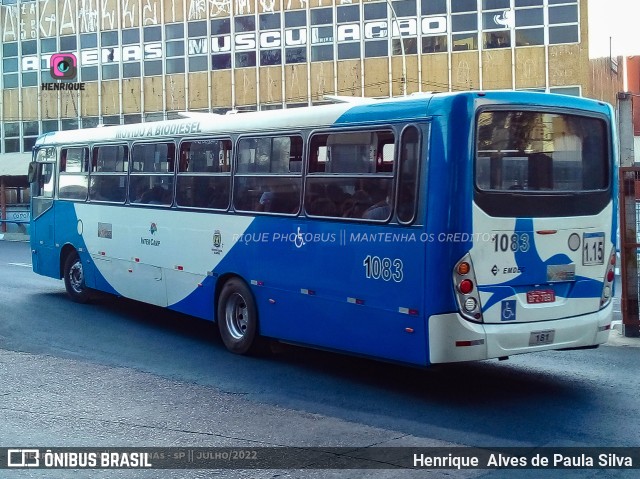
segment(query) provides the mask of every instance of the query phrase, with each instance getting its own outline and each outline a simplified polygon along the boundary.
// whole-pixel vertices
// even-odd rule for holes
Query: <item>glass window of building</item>
[[[144,62],[144,76],[151,76],[162,75],[162,61],[160,60],[152,61],[148,60]]]
[[[123,120],[124,120],[124,124],[137,124],[142,122],[142,118],[140,114],[126,114],[128,115],[124,115]]]
[[[211,36],[229,34],[231,30],[230,29],[230,18],[224,18],[222,19],[217,19],[211,20]]]
[[[333,45],[324,45],[312,46],[311,51],[311,61],[329,61],[333,60]]]
[[[451,0],[451,12],[454,13],[469,12],[473,12],[477,11],[477,0]]]
[[[20,150],[20,143],[21,143],[19,138],[15,138],[17,139],[5,139],[4,144],[4,151],[7,153],[15,152],[19,152]]]
[[[224,54],[211,55],[212,63],[212,69],[215,70],[231,69],[231,53],[226,53]]]
[[[291,11],[285,11],[285,27],[303,27],[307,25],[306,12],[305,10],[295,10]]]
[[[280,65],[282,62],[282,51],[279,49],[274,49],[270,50],[260,50],[260,64],[264,66],[275,65]]]
[[[16,137],[20,136],[20,123],[18,122],[8,122],[4,124],[4,136],[7,137]]]
[[[478,41],[476,32],[468,32],[470,33],[452,34],[452,47],[453,51],[457,51],[478,50]]]
[[[111,115],[109,116],[104,116],[102,120],[102,124],[105,125],[120,125],[121,123],[120,116],[118,115]]]
[[[488,49],[507,48],[511,47],[511,32],[508,30],[499,31],[483,32],[483,48]]]
[[[422,53],[436,53],[447,52],[447,35],[440,35],[436,36],[422,36]]]
[[[364,20],[387,19],[387,2],[376,2],[374,3],[364,3]]]
[[[189,56],[189,72],[207,71],[209,69],[208,62],[208,56],[204,55],[199,55],[197,56]]]
[[[149,27],[144,27],[143,32],[144,43],[150,42],[159,41],[163,40],[162,39],[162,32],[160,26],[147,26]]]
[[[249,51],[247,52],[239,52],[235,54],[235,68],[253,67],[257,66],[256,65],[256,51]]]
[[[414,0],[398,0],[391,2],[396,15],[399,17],[415,17],[417,14],[417,2]]]
[[[350,42],[338,44],[338,60],[353,59],[360,58],[360,42]]]
[[[117,64],[111,64],[109,65],[103,65],[102,68],[102,79],[104,80],[115,79],[119,78],[119,65]]]
[[[544,25],[544,16],[542,8],[529,8],[525,9],[516,9],[515,16],[515,27],[534,26],[540,26]]]
[[[579,41],[579,33],[577,25],[564,25],[566,26],[549,27],[549,44],[575,43]]]
[[[348,23],[359,22],[360,18],[360,12],[359,5],[344,5],[337,7],[337,23]]]
[[[141,69],[140,62],[132,62],[128,63],[123,63],[123,78],[132,78],[141,76]]]
[[[540,6],[543,6],[543,0],[514,0],[515,4],[515,7]]]
[[[23,122],[23,135],[26,136],[38,135],[39,133],[39,126],[37,121],[27,121]]]
[[[166,64],[165,65],[166,70],[166,74],[185,73],[185,58],[170,58],[165,60]]]
[[[122,30],[122,45],[136,44],[140,43],[139,29],[135,28],[130,29],[126,29]]]
[[[37,139],[37,135],[33,137],[25,137],[23,140],[23,152],[30,152],[33,148]]]
[[[18,74],[7,74],[3,75],[3,88],[9,89],[12,88],[17,88],[19,84]]]
[[[63,52],[73,52],[77,50],[77,37],[74,35],[70,35],[66,36],[62,36],[59,38],[60,46],[60,50]]]
[[[3,60],[3,71],[4,73],[17,72],[18,70],[18,58],[7,58]]]
[[[365,42],[365,58],[384,57],[388,56],[389,49],[387,40],[370,40]]]
[[[306,47],[297,47],[295,48],[289,48],[285,49],[286,64],[306,63],[307,59],[307,52]]]
[[[238,16],[234,18],[234,24],[236,33],[248,32],[255,31],[256,27],[255,22],[255,16],[251,15],[245,16]]]
[[[572,23],[578,22],[578,6],[574,4],[575,5],[549,6],[549,24]]]
[[[259,15],[259,22],[261,31],[268,30],[281,29],[281,17],[280,13],[266,13]]]
[[[35,40],[31,40],[27,41],[22,41],[22,45],[21,47],[22,51],[22,55],[33,55],[37,54],[37,41]],[[67,37],[61,37],[61,41],[62,39]]]
[[[332,8],[316,8],[310,10],[311,25],[318,25],[333,24],[333,12]]]
[[[98,126],[99,124],[99,118],[97,117],[82,117],[81,120],[81,127],[84,128],[94,128]]]
[[[54,132],[59,130],[59,124],[58,120],[43,120],[42,123],[42,133]]]
[[[8,42],[10,43],[5,43],[2,45],[2,49],[3,55],[4,58],[9,57],[17,56],[18,54],[18,46],[17,42]]]
[[[516,44],[517,47],[544,45],[544,28],[530,28],[528,29],[517,29],[515,34]]]
[[[166,56],[169,57],[184,56],[184,40],[179,40],[177,41],[171,41],[165,43],[165,48]]]
[[[58,50],[57,43],[57,39],[55,38],[48,38],[46,39],[41,39],[40,42],[40,48],[41,53],[46,53],[57,52]]]
[[[421,0],[421,11],[422,15],[443,15],[447,13],[447,0]]]
[[[118,45],[118,32],[116,31],[107,31],[101,33],[101,46],[104,47],[113,46]]]
[[[80,67],[80,80],[84,82],[93,81],[98,80],[98,66],[91,66],[89,67]]]
[[[188,36],[189,38],[205,36],[207,35],[207,25],[205,21],[198,21],[196,22],[189,22],[187,25]]]
[[[97,48],[97,34],[95,33],[86,33],[80,35],[80,48],[82,49],[93,48]]]
[[[184,23],[177,23],[175,24],[171,24],[165,25],[165,39],[168,40],[173,39],[184,38]]]
[[[79,128],[79,122],[77,118],[73,118],[69,119],[62,119],[61,122],[61,130],[74,130]]]
[[[482,0],[482,6],[483,10],[510,9],[510,0]]]
[[[22,86],[25,87],[29,87],[38,85],[38,76],[37,72],[29,72],[27,73],[23,73],[22,76]]]

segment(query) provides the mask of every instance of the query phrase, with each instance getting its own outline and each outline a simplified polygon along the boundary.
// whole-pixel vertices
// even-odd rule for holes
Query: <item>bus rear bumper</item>
[[[611,324],[613,307],[611,302],[607,307],[595,313],[569,318],[531,323],[487,324],[469,322],[456,313],[437,315],[429,317],[429,358],[431,364],[490,359],[538,351],[574,348],[584,348],[605,343],[608,339]],[[530,345],[537,334],[553,332],[553,341],[548,344]],[[545,338],[550,338],[548,333]]]

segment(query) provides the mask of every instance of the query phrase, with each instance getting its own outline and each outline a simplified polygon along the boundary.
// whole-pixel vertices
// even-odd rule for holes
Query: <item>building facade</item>
[[[0,161],[2,153],[29,152],[39,134],[52,131],[173,118],[184,110],[216,112],[299,107],[324,102],[324,95],[387,97],[422,91],[450,91],[484,89],[527,89],[593,96],[587,44],[587,0],[46,0],[1,0],[0,15],[0,82],[2,87]]]

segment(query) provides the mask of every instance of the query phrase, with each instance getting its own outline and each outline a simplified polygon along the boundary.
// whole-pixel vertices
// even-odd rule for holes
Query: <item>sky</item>
[[[624,55],[640,55],[640,0],[588,0],[589,36],[589,57],[594,58],[609,56],[609,39],[612,38],[612,50],[613,56]]]

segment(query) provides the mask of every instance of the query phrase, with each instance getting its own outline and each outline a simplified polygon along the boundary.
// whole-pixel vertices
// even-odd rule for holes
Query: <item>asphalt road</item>
[[[212,323],[106,295],[87,305],[72,304],[66,297],[62,282],[31,273],[28,243],[0,242],[0,447],[123,446],[345,446],[359,451],[374,446],[470,446],[481,447],[640,446],[640,417],[638,413],[640,349],[633,340],[588,351],[550,352],[511,357],[508,361],[486,361],[423,370],[289,346],[270,356],[257,358],[234,356],[225,350]],[[190,471],[0,471],[0,477],[177,477],[478,477],[483,478],[542,477],[537,470],[466,470],[416,471],[395,469],[362,471],[328,470]],[[544,477],[637,477],[637,470],[586,469],[544,471]]]

